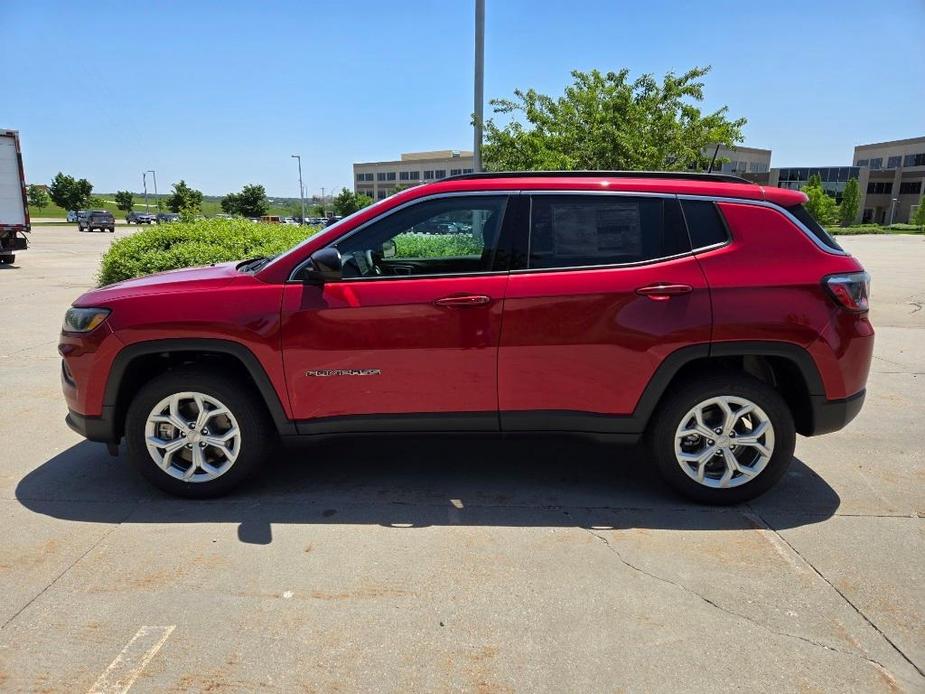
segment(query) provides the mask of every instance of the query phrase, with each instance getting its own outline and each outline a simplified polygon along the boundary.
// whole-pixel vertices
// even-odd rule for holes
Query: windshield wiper
[[[265,256],[247,260],[237,265],[236,269],[243,272],[254,272],[265,266],[273,258],[271,257]]]

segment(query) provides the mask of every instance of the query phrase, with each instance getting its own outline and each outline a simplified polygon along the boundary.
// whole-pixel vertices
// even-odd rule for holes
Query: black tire
[[[682,383],[663,400],[649,430],[649,447],[659,473],[668,484],[684,496],[701,503],[723,505],[742,503],[766,492],[784,475],[793,458],[795,443],[795,429],[791,411],[781,395],[770,385],[742,372],[714,372]],[[706,486],[686,475],[675,455],[675,434],[683,418],[693,408],[711,397],[729,396],[747,399],[758,406],[767,416],[773,429],[774,444],[771,456],[764,468],[752,479],[734,487],[716,488]]]
[[[237,384],[225,374],[189,367],[184,367],[157,376],[142,387],[131,403],[126,414],[125,435],[129,461],[143,477],[162,490],[174,495],[190,498],[208,498],[224,495],[256,472],[275,442],[275,433],[258,393],[250,388]],[[145,434],[147,418],[155,406],[170,395],[187,391],[198,392],[217,399],[227,407],[237,421],[241,437],[240,452],[228,471],[209,481],[186,482],[170,475],[157,464],[147,449]]]
[[[0,257],[0,264],[14,264],[16,255],[5,255]]]

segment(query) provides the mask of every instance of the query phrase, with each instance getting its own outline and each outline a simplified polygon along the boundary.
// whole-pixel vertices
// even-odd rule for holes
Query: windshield
[[[360,215],[368,211],[383,207],[388,200],[387,198],[359,210],[345,217],[319,232],[305,239],[298,244],[287,251],[270,259],[263,267],[270,264],[294,251],[319,238],[319,236],[337,236],[338,231],[346,224]]]

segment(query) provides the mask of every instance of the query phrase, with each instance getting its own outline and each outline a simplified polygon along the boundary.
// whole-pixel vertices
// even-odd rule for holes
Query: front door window
[[[414,204],[377,221],[335,244],[343,258],[343,278],[348,279],[405,276],[455,275],[492,271],[495,267],[495,255],[507,200],[506,196],[451,196]]]

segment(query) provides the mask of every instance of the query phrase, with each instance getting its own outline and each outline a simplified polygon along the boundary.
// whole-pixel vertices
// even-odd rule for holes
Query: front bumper
[[[87,416],[69,409],[65,422],[73,431],[91,441],[116,444],[122,439],[115,434],[115,427],[114,408],[104,407],[101,416]]]
[[[812,420],[812,430],[808,432],[800,432],[807,436],[814,436],[833,432],[842,429],[855,418],[862,408],[866,394],[866,388],[847,398],[834,400],[830,400],[820,395],[810,395],[810,401]]]

